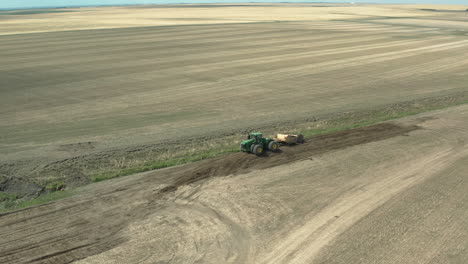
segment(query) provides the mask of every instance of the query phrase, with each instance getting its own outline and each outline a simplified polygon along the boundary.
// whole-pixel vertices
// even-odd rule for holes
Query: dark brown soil
[[[164,190],[173,190],[182,185],[192,183],[208,177],[234,175],[247,172],[254,170],[264,169],[282,165],[304,159],[309,159],[314,156],[318,155],[331,151],[357,145],[385,139],[396,136],[405,134],[411,131],[418,129],[418,126],[413,126],[403,127],[389,123],[376,124],[376,125],[339,132],[317,136],[310,139],[306,143],[302,144],[281,147],[280,151],[275,153],[271,152],[267,152],[261,157],[244,153],[238,153],[227,156],[219,157],[201,162],[189,167],[175,179],[174,185],[168,187]]]

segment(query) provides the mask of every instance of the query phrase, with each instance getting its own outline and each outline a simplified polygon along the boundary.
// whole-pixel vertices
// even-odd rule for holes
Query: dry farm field
[[[468,19],[464,6],[408,5],[286,4],[228,4],[224,5],[168,5],[0,11],[0,209],[14,208],[15,199],[26,200],[66,188],[74,195],[61,201],[0,215],[0,263],[63,263],[79,260],[83,263],[311,263],[441,263],[468,263],[467,177],[468,108],[462,104],[468,102]],[[236,152],[204,161],[88,185],[90,182],[164,165],[189,156],[196,160],[234,150],[247,131],[260,130],[269,135],[282,131],[336,131],[345,127],[357,129],[313,136],[307,144],[262,158]],[[377,121],[452,106],[452,108],[383,123]]]

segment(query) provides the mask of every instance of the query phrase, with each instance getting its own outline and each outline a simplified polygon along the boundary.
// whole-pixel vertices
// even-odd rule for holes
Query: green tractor
[[[258,156],[263,154],[266,150],[269,150],[274,152],[278,151],[279,147],[278,143],[273,140],[274,139],[268,138],[263,138],[263,137],[262,133],[251,133],[248,135],[248,139],[241,142],[240,147],[241,152],[247,152],[255,154]]]

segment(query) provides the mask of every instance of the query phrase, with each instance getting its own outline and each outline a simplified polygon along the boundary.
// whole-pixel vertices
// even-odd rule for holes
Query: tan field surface
[[[374,126],[311,138],[306,144],[289,148],[283,147],[283,152],[260,158],[242,152],[206,161],[113,180],[86,186],[78,196],[52,203],[0,216],[0,263],[66,263],[81,259],[78,263],[439,263],[468,263],[468,106],[465,105]]]
[[[465,6],[421,5],[283,4],[227,4],[223,5],[169,5],[0,11],[0,263],[205,263],[383,263],[468,264],[468,104],[468,45],[468,18]],[[279,132],[309,131],[308,142],[259,157],[238,152],[238,143],[251,131],[265,132],[266,137]],[[16,203],[63,193],[69,198],[14,211]],[[196,162],[91,184],[101,180],[184,163],[185,156]],[[181,163],[164,163],[182,158]]]
[[[221,4],[203,5],[195,4],[173,5],[157,5],[122,7],[96,7],[66,8],[62,9],[0,12],[0,35],[19,34],[38,32],[61,31],[93,29],[180,25],[273,22],[308,21],[328,21],[333,20],[370,18],[433,17],[444,17],[444,12],[463,11],[467,8],[463,6],[445,5],[366,5],[359,4],[355,5],[326,3],[314,4],[265,4],[257,3],[255,4]],[[433,14],[434,9],[443,13]]]

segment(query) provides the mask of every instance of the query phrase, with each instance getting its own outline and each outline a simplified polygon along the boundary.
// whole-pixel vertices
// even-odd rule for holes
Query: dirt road
[[[291,148],[283,148],[283,152],[261,158],[241,153],[206,161],[113,180],[85,187],[78,196],[53,203],[0,216],[0,263],[62,263],[81,260],[77,263],[432,263],[466,263],[468,259],[468,147],[468,106],[464,105],[368,128],[314,138],[306,144]],[[282,166],[274,166],[277,161],[284,162]]]

